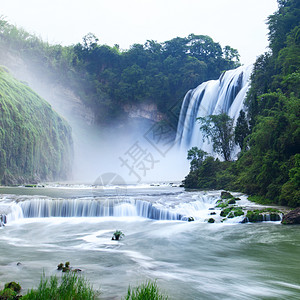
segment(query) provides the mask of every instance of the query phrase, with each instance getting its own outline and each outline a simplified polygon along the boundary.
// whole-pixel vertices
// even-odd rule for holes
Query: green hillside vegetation
[[[205,81],[218,78],[222,72],[234,68],[239,65],[239,55],[237,51],[229,46],[223,47],[208,36],[191,34],[185,38],[178,37],[162,43],[151,40],[146,41],[145,44],[134,44],[127,50],[123,50],[117,45],[112,47],[100,44],[98,38],[90,33],[85,36],[82,42],[71,46],[51,45],[0,18],[0,53],[10,52],[18,55],[32,64],[36,73],[46,74],[50,78],[74,90],[88,106],[92,107],[98,122],[107,124],[119,117],[124,117],[123,105],[127,104],[152,103],[156,104],[161,112],[167,115],[170,109],[177,105],[179,110],[182,99],[187,91]],[[176,116],[176,110],[171,113]],[[174,123],[178,122],[175,117]]]
[[[196,170],[191,168],[190,174],[185,178],[185,187],[228,189],[242,191],[257,196],[252,199],[262,199],[266,203],[273,203],[295,207],[300,205],[300,103],[299,99],[300,95],[300,2],[296,0],[278,0],[279,10],[268,18],[269,31],[270,51],[260,56],[256,61],[251,79],[251,88],[248,94],[247,101],[248,110],[246,126],[242,115],[236,130],[236,141],[242,148],[238,160],[234,162],[224,162],[208,157],[200,164]],[[194,148],[194,159],[198,157]]]
[[[14,79],[4,67],[0,67],[0,182],[3,184],[12,184],[30,182],[35,182],[41,180],[46,180],[65,179],[70,175],[73,150],[71,130],[67,123],[56,113],[52,109],[50,105],[35,93],[26,85]]]

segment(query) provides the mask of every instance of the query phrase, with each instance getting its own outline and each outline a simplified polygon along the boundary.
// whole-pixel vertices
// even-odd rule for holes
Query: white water
[[[156,220],[178,220],[187,221],[188,217],[192,217],[196,220],[203,222],[208,219],[216,202],[220,197],[220,192],[203,192],[185,193],[182,188],[166,186],[158,187],[148,187],[140,188],[123,189],[121,195],[119,187],[110,187],[110,189],[106,189],[90,187],[89,189],[85,186],[81,188],[72,189],[71,187],[60,189],[64,198],[54,198],[46,196],[28,195],[4,195],[2,198],[2,206],[0,206],[0,212],[7,214],[7,223],[20,220],[26,218],[46,218],[57,217],[70,218],[74,217],[78,218],[107,217],[127,217],[134,218],[138,217]],[[45,192],[51,195],[56,190],[52,186],[51,188],[37,190],[37,192]],[[72,191],[76,193],[78,189],[86,192],[74,198],[72,196]],[[22,192],[22,188],[14,190]],[[218,216],[221,210],[217,210]]]
[[[223,113],[227,113],[232,118],[236,121],[240,111],[244,105],[244,100],[249,87],[249,80],[252,69],[252,65],[248,66],[242,66],[234,70],[228,71],[222,74],[219,80],[212,80],[201,84],[195,89],[188,92],[185,97],[182,105],[177,130],[176,140],[178,140],[182,150],[187,150],[194,146],[198,147],[209,153],[212,153],[212,147],[207,142],[203,143],[203,137],[200,130],[200,125],[196,120],[196,118]]]
[[[35,188],[1,188],[0,213],[8,212],[8,221],[5,227],[0,228],[0,289],[9,281],[18,281],[25,290],[37,286],[42,274],[60,276],[62,272],[56,271],[56,266],[62,262],[70,261],[72,267],[82,269],[82,273],[93,285],[94,289],[101,289],[101,299],[120,299],[126,295],[128,285],[135,286],[147,280],[156,280],[159,287],[173,299],[298,299],[300,291],[299,265],[300,233],[297,227],[286,227],[277,222],[251,224],[227,223],[219,223],[209,224],[204,221],[210,217],[211,208],[220,196],[220,191],[204,192],[185,192],[182,188],[167,186],[152,187],[144,185],[140,187],[123,188],[122,194],[112,188],[96,189],[90,186]],[[168,220],[162,215],[156,219],[149,219],[146,212],[137,213],[147,208],[196,218],[196,222],[187,222],[179,220]],[[93,208],[98,202],[107,208],[107,212],[94,217],[91,209],[87,209],[83,214],[84,208]],[[114,230],[121,230],[126,236],[120,241],[111,241]],[[251,204],[244,195],[239,195],[241,205],[249,206]],[[110,215],[112,205],[117,210]],[[217,220],[219,211],[215,210],[218,214],[213,216]]]

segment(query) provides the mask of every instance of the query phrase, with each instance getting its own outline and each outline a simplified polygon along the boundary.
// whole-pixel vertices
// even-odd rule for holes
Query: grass
[[[127,295],[124,300],[167,300],[168,296],[161,294],[156,283],[156,282],[147,281],[146,283],[142,284],[137,287],[133,289],[129,286]]]
[[[55,276],[51,276],[49,280],[43,275],[40,282],[39,286],[37,290],[30,290],[27,294],[22,297],[23,300],[78,300],[91,300],[96,299],[97,294],[92,288],[88,281],[82,277],[74,273],[69,273],[62,276],[60,280]]]
[[[261,196],[248,196],[248,200],[262,205],[277,205],[272,200],[265,198]]]

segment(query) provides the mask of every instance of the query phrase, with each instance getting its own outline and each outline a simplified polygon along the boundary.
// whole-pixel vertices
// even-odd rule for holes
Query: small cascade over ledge
[[[212,153],[212,146],[203,141],[203,137],[200,128],[200,124],[195,120],[199,117],[204,117],[210,115],[214,115],[222,113],[227,113],[235,122],[239,115],[240,110],[243,108],[246,95],[249,88],[249,81],[253,66],[249,65],[250,66],[242,66],[236,69],[228,71],[223,73],[218,80],[213,80],[202,83],[195,89],[188,91],[183,101],[179,118],[177,130],[176,139],[179,143],[181,149],[185,151],[194,146],[198,147],[209,153]]]
[[[150,202],[139,200],[116,200],[114,199],[110,200],[84,199],[48,199],[38,198],[20,202],[12,206],[12,212],[8,215],[8,219],[15,220],[25,218],[37,218],[60,217],[64,217],[68,218],[73,217],[140,217],[156,220],[182,220],[182,215],[164,208],[159,208]]]

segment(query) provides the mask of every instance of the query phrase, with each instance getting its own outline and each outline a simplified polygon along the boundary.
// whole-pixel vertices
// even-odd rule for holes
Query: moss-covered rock
[[[241,207],[237,207],[233,206],[231,207],[229,207],[221,211],[220,216],[223,217],[231,218],[240,216],[244,215],[244,213]]]
[[[49,104],[41,98],[26,85],[13,78],[7,71],[0,67],[0,183],[5,184],[35,183],[42,180],[59,180],[67,179],[70,174],[73,154],[73,146],[71,133],[71,129],[67,122],[54,112]]]
[[[214,223],[215,221],[215,219],[213,218],[209,218],[208,221],[208,223]]]
[[[282,220],[282,224],[286,225],[299,224],[300,224],[300,207],[297,208],[291,211],[285,215],[284,215]]]
[[[230,193],[226,191],[222,191],[221,194],[221,198],[224,199],[229,199],[234,198],[231,193]]]
[[[21,287],[20,284],[19,284],[15,282],[10,282],[5,284],[5,289],[10,289],[17,293],[19,293],[21,291]]]
[[[248,211],[244,220],[243,223],[249,222],[253,223],[257,222],[270,221],[280,221],[281,219],[281,213],[279,210],[271,208],[265,208],[267,209],[257,210],[250,210]]]

